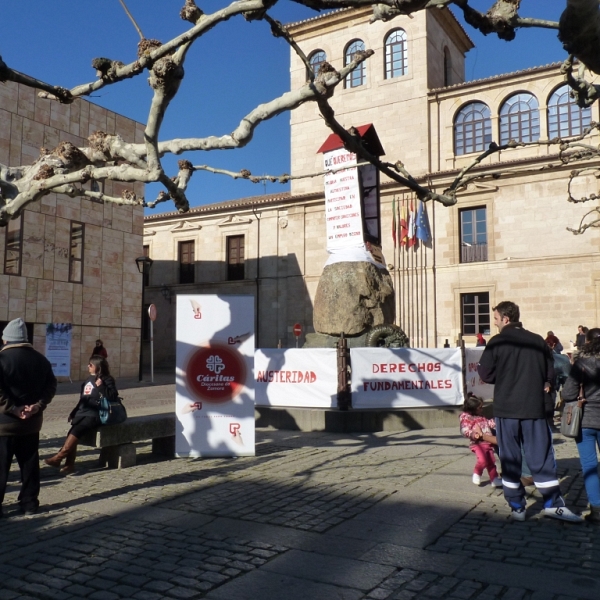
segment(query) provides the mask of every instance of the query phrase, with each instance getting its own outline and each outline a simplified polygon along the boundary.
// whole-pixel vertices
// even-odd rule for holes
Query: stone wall
[[[130,376],[137,373],[140,343],[141,276],[138,272],[134,259],[142,254],[143,209],[93,202],[87,199],[72,199],[63,195],[49,194],[39,202],[29,206],[23,214],[23,246],[21,276],[4,274],[5,229],[0,229],[0,321],[21,317],[34,325],[34,346],[45,352],[45,323],[68,322],[73,324],[73,342],[71,358],[71,379],[86,378],[89,355],[96,339],[101,338],[108,351],[111,370],[116,376]],[[69,141],[78,146],[86,145],[85,137],[97,130],[119,134],[127,141],[143,142],[143,125],[85,101],[78,100],[69,106],[38,98],[35,90],[10,82],[0,85],[0,162],[13,166],[30,164],[38,157],[40,147],[54,148],[60,141]],[[70,228],[72,221],[85,223],[83,283],[69,283]],[[104,192],[116,197],[126,185],[106,182]],[[143,196],[143,186],[136,186],[136,193]]]

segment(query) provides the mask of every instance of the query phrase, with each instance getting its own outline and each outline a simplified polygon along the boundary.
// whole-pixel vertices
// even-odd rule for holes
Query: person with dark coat
[[[582,349],[586,342],[586,334],[589,328],[579,325],[577,335],[576,333],[575,345],[578,350]]]
[[[554,335],[553,331],[548,331],[545,341],[554,353],[559,354],[563,351],[564,348],[559,339],[556,335]]]
[[[95,341],[95,345],[90,356],[99,356],[105,359],[107,359],[108,353],[107,355],[107,351],[103,345],[103,341],[99,339]]]
[[[590,507],[590,513],[584,518],[593,523],[600,523],[600,478],[598,472],[598,462],[597,447],[600,447],[600,328],[591,328],[586,335],[587,341],[576,358],[562,391],[563,401],[573,401],[578,399],[581,387],[586,401],[583,405],[583,413],[580,433],[576,440],[584,480],[584,484]]]
[[[105,397],[110,401],[118,401],[118,393],[115,381],[110,374],[108,363],[105,359],[99,356],[91,356],[88,366],[90,376],[83,382],[79,402],[68,417],[71,426],[64,444],[59,452],[51,458],[45,459],[45,463],[52,467],[59,468],[61,473],[67,475],[73,473],[79,439],[86,432],[94,429],[101,424],[99,413],[101,396]],[[65,466],[60,468],[63,460],[65,460]]]
[[[2,503],[4,499],[8,476],[13,457],[17,459],[21,476],[21,489],[18,499],[21,511],[25,514],[34,514],[39,507],[40,478],[39,461],[39,435],[43,421],[43,412],[56,393],[57,381],[49,361],[29,344],[25,322],[20,317],[9,322],[2,334],[3,345],[0,351],[0,516],[2,516]]]
[[[490,340],[480,359],[477,371],[484,382],[495,384],[493,407],[502,473],[502,480],[505,498],[511,509],[511,518],[516,521],[525,521],[525,492],[521,479],[522,447],[535,484],[544,498],[544,514],[549,517],[572,522],[583,522],[582,517],[576,515],[566,507],[560,491],[550,429],[546,421],[545,396],[550,392],[555,376],[551,350],[541,336],[524,329],[520,321],[519,307],[512,302],[504,301],[493,308],[494,322],[500,332]]]

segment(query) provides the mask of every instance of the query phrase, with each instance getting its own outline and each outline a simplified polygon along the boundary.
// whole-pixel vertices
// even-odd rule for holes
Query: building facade
[[[71,379],[81,379],[88,376],[88,361],[96,339],[102,339],[107,350],[112,373],[118,377],[137,374],[140,348],[140,313],[142,282],[135,260],[141,254],[143,231],[143,209],[98,202],[50,193],[39,202],[29,205],[22,215],[0,231],[0,330],[10,320],[21,316],[29,325],[34,346],[41,352],[45,351],[46,323],[72,323]],[[86,137],[96,130],[119,134],[127,141],[143,142],[144,126],[122,116],[82,100],[66,105],[39,98],[34,89],[7,81],[0,86],[0,163],[13,166],[32,164],[39,156],[41,147],[53,148],[64,140],[81,147],[86,146]],[[120,195],[124,185],[106,181],[104,191],[111,196]],[[137,193],[143,196],[143,187],[136,186]]]
[[[458,204],[451,207],[429,204],[426,208],[433,238],[431,242],[402,245],[391,238],[392,222],[417,211],[419,203],[414,194],[382,175],[380,187],[382,250],[396,289],[396,322],[406,330],[413,346],[429,347],[454,344],[461,334],[468,344],[475,344],[475,334],[493,335],[491,307],[507,298],[520,304],[524,326],[542,334],[552,329],[567,349],[580,324],[590,327],[600,323],[599,235],[594,228],[576,237],[570,231],[596,203],[576,204],[568,201],[570,174],[574,167],[561,161],[557,145],[535,144],[492,154],[473,168],[475,173],[488,176],[471,182],[460,191]],[[432,10],[369,25],[370,9],[346,9],[290,25],[289,30],[316,69],[325,61],[339,70],[362,48],[376,51],[339,86],[330,102],[344,128],[373,124],[390,164],[400,160],[417,181],[440,193],[495,140],[499,145],[512,139],[523,142],[578,136],[592,121],[599,121],[598,105],[583,111],[574,105],[557,64],[465,83],[465,54],[474,45],[449,10]],[[180,293],[247,293],[256,296],[258,346],[294,346],[293,323],[300,323],[306,333],[312,331],[312,303],[326,258],[324,178],[309,175],[323,171],[323,155],[317,151],[330,134],[314,103],[307,103],[291,114],[291,171],[294,176],[290,194],[251,198],[193,209],[186,215],[171,213],[146,217],[144,243],[155,262],[148,291],[166,315],[157,327],[166,333],[157,359],[174,362],[174,306],[164,299]],[[593,170],[576,179],[571,187],[574,197],[598,192]],[[291,87],[296,90],[308,79],[305,64],[291,52]],[[587,143],[598,144],[598,135],[592,135]],[[598,168],[597,161],[588,161],[586,167]]]

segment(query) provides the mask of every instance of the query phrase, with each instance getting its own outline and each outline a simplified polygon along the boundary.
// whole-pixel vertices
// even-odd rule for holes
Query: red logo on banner
[[[211,344],[211,346],[198,349],[192,356],[187,366],[186,377],[189,389],[198,397],[208,402],[217,403],[227,402],[237,396],[245,385],[246,377],[246,366],[242,355],[234,348],[219,344]]]

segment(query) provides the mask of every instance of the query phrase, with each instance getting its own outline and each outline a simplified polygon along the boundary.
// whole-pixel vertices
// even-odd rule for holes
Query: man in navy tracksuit
[[[544,512],[546,516],[572,522],[583,522],[582,518],[569,510],[560,494],[551,434],[545,415],[544,395],[550,391],[554,375],[553,357],[549,348],[542,337],[524,329],[519,321],[520,315],[518,305],[505,300],[493,308],[494,322],[500,332],[489,341],[481,357],[477,372],[483,381],[495,384],[493,404],[502,473],[502,480],[505,497],[511,508],[511,517],[518,521],[525,521],[525,491],[521,482],[522,447],[536,486],[544,498]]]

